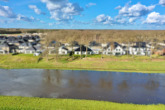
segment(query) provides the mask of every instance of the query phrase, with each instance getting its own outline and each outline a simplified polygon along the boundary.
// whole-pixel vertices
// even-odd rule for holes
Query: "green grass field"
[[[153,56],[152,58],[145,56],[133,56],[135,57],[129,56],[117,56],[119,57],[111,56],[104,56],[104,58],[102,60],[100,55],[87,56],[89,57],[81,59],[80,60],[79,56],[75,56],[73,61],[72,58],[68,56],[60,56],[60,58],[58,58],[58,60],[53,56],[49,56],[49,60],[47,62],[46,58],[44,58],[39,61],[38,62],[39,57],[36,57],[32,55],[28,55],[20,54],[18,55],[0,55],[0,68],[9,69],[35,69],[33,68],[40,69],[55,69],[74,70],[90,70],[105,71],[109,71],[128,72],[135,72],[154,73],[165,73],[165,57],[163,56],[157,56],[159,57]]]
[[[160,104],[158,105],[144,105],[126,104],[122,104],[109,102],[97,101],[83,100],[65,99],[53,99],[39,98],[35,98],[17,97],[12,97],[0,96],[0,110],[165,110],[165,105]]]

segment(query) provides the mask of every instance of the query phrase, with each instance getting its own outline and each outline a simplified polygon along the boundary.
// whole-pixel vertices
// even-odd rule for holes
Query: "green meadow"
[[[68,99],[56,99],[38,98],[34,98],[20,97],[16,97],[0,96],[0,110],[165,110],[165,105],[157,104],[159,105],[144,105],[126,104],[122,104],[109,102],[101,101],[82,100]]]
[[[80,57],[81,56],[74,56],[73,60],[72,57],[68,56],[58,56],[58,58],[55,56],[51,55],[47,58],[42,58],[31,55],[20,54],[18,55],[14,55],[8,54],[10,55],[0,55],[0,68],[7,69],[54,69],[73,70],[89,70],[104,71],[108,71],[127,72],[133,72],[152,73],[165,73],[165,57],[163,56],[152,56],[152,58],[151,58],[147,56],[117,56],[119,57],[113,56],[103,56],[103,58],[101,58],[101,55],[92,55],[87,57],[83,56],[82,60]]]

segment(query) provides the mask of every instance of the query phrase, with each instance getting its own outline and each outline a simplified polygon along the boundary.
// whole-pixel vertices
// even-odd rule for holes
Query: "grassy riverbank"
[[[122,104],[109,102],[97,101],[83,100],[65,99],[53,99],[39,98],[35,98],[17,97],[10,97],[0,96],[0,110],[37,110],[165,110],[165,105],[160,104],[158,105],[144,105],[126,104]]]
[[[39,61],[39,57],[36,57],[32,55],[28,55],[20,54],[18,55],[0,55],[0,68],[7,69],[30,69],[28,68],[35,69],[33,68],[42,69],[56,69],[75,70],[91,70],[106,71],[131,72],[135,72],[154,73],[165,73],[165,57],[161,56],[162,57],[155,57],[153,56],[152,58],[145,56],[133,56],[135,57],[129,56],[121,56],[117,57],[113,56],[104,56],[104,58],[102,60],[100,55],[89,56],[86,58],[81,59],[77,56],[74,57],[74,60],[72,60],[72,58],[68,56],[60,56],[57,61],[55,56],[49,56],[49,58],[48,62],[46,58],[45,58]]]

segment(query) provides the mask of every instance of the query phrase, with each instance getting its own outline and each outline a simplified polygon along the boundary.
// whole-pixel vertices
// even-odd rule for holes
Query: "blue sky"
[[[24,28],[57,29],[134,29],[143,30],[141,29],[150,30],[165,30],[165,0],[132,0],[134,1],[126,0],[0,0],[0,28]]]

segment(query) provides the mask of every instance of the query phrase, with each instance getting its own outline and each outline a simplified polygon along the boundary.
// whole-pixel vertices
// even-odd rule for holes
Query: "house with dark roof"
[[[87,51],[87,54],[93,54],[92,48],[91,50],[89,47],[83,45],[81,46],[80,46],[76,49],[74,50],[74,54],[78,55],[82,55],[80,54],[85,55]]]

